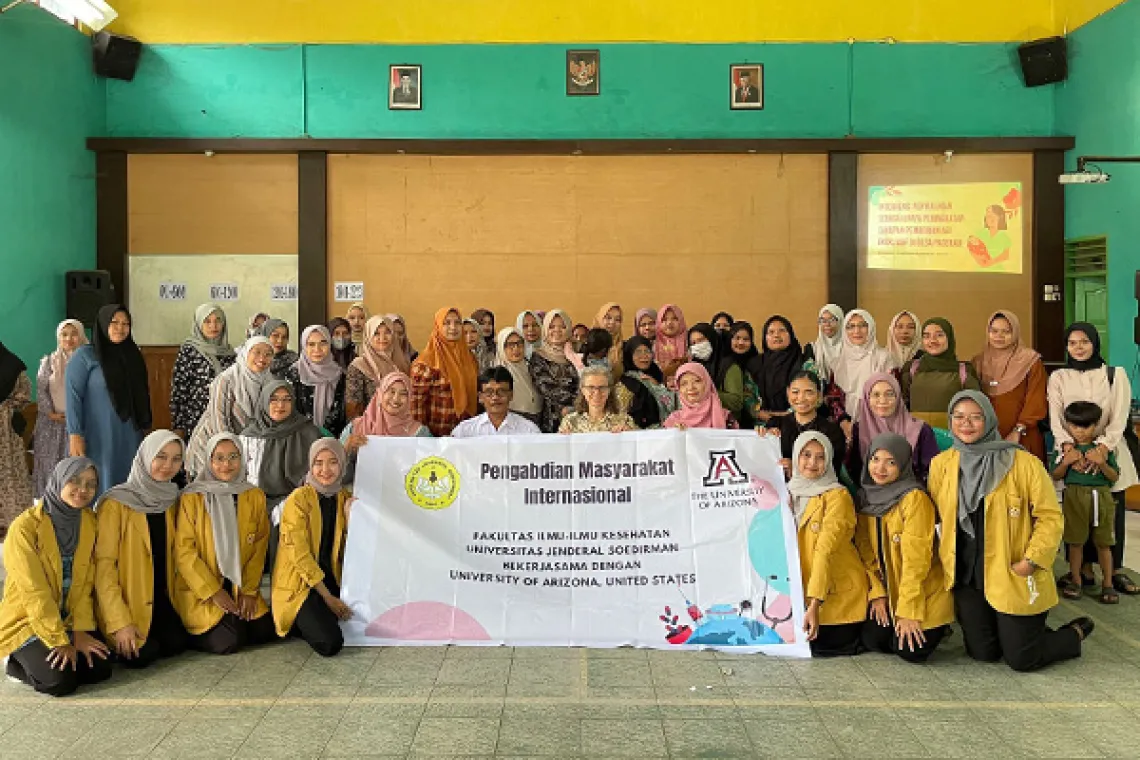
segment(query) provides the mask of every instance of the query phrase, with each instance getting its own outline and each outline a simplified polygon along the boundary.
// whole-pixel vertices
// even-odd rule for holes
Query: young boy
[[[1111,547],[1116,543],[1113,529],[1116,505],[1110,489],[1119,476],[1115,454],[1095,444],[1096,428],[1102,415],[1102,409],[1095,403],[1082,401],[1069,404],[1063,413],[1065,427],[1074,440],[1074,445],[1054,454],[1053,479],[1065,481],[1062,507],[1064,518],[1064,539],[1071,572],[1061,587],[1062,597],[1078,600],[1083,595],[1079,582],[1084,546],[1091,533],[1103,575],[1100,603],[1118,604],[1119,598],[1111,583],[1113,571]]]

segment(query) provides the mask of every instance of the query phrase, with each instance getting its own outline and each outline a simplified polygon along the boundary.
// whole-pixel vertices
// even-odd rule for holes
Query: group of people
[[[328,656],[344,644],[337,622],[352,615],[337,595],[357,453],[374,436],[453,436],[612,432],[659,428],[751,428],[778,439],[799,534],[808,634],[816,654],[852,654],[871,648],[924,660],[957,619],[970,655],[1029,670],[1078,653],[1093,624],[1086,617],[1051,632],[1044,619],[1060,592],[1075,599],[1092,585],[1106,604],[1140,591],[1123,571],[1123,490],[1138,481],[1127,440],[1131,388],[1126,374],[1104,364],[1095,327],[1075,323],[1067,333],[1067,366],[1048,377],[1040,356],[1024,343],[1016,315],[1002,310],[988,320],[986,348],[971,361],[958,360],[952,323],[903,312],[892,318],[884,347],[870,313],[828,305],[819,310],[817,338],[804,346],[789,319],[774,315],[763,324],[759,346],[752,326],[723,312],[689,327],[678,304],[635,311],[632,335],[624,336],[625,310],[616,303],[604,304],[587,327],[559,309],[523,312],[499,331],[490,310],[439,309],[422,352],[412,348],[402,316],[370,314],[361,302],[327,324],[306,326],[292,351],[289,325],[264,313],[253,316],[240,347],[231,346],[226,315],[218,304],[201,305],[174,364],[170,410],[173,430],[153,431],[146,363],[131,336],[132,316],[122,304],[101,309],[88,346],[84,326],[70,319],[56,328],[57,348],[40,363],[33,475],[29,478],[18,429],[32,390],[22,361],[0,349],[0,402],[12,423],[0,438],[0,490],[8,580],[0,610],[0,653],[8,654],[8,673],[52,694],[107,676],[106,656],[141,665],[190,647],[225,653],[294,633]],[[1063,535],[1072,569],[1055,584],[1051,565]],[[272,571],[272,606],[260,594],[262,569]],[[1064,483],[1063,515],[1050,475]],[[1046,433],[1055,443],[1048,471]]]

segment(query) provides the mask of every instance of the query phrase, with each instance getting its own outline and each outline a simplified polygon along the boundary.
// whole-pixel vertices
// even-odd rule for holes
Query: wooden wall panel
[[[945,317],[954,324],[960,360],[969,360],[985,346],[986,321],[991,313],[1000,309],[1010,309],[1020,318],[1024,337],[1031,343],[1034,335],[1033,284],[1033,155],[1025,154],[955,155],[949,163],[940,155],[864,154],[859,156],[859,306],[871,312],[877,320],[880,341],[885,345],[887,328],[893,315],[905,309],[913,310],[920,318]],[[868,187],[882,185],[1021,181],[1023,196],[1023,274],[922,272],[866,269],[866,259]]]
[[[221,154],[208,157],[203,154],[173,155],[129,155],[129,249],[131,254],[297,254],[298,169],[296,155]]]
[[[342,314],[348,305],[332,301],[336,281],[364,281],[369,310],[403,313],[417,346],[425,342],[435,309],[452,304],[467,313],[478,307],[492,308],[503,325],[524,308],[564,307],[575,321],[589,323],[601,304],[614,299],[625,306],[628,336],[636,309],[672,301],[681,304],[690,323],[705,320],[722,308],[758,326],[771,313],[784,313],[798,324],[803,338],[813,339],[815,314],[827,295],[827,159],[825,155],[549,156],[400,156],[329,155],[329,313]]]

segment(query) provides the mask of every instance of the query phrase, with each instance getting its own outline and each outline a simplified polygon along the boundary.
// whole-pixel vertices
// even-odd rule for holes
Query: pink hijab
[[[858,426],[860,453],[866,459],[872,442],[878,435],[885,433],[894,433],[905,437],[912,448],[917,446],[918,439],[926,423],[912,416],[903,402],[899,383],[891,373],[877,373],[871,375],[863,385]],[[870,395],[873,387],[881,382],[887,382],[895,392],[898,402],[894,414],[886,418],[879,417],[870,409]]]
[[[410,404],[411,380],[407,375],[397,370],[384,376],[363,414],[353,425],[353,432],[365,435],[407,437],[414,436],[423,425],[412,417]],[[395,383],[402,383],[409,392],[409,401],[405,406],[403,413],[397,415],[391,414],[384,410],[381,400],[383,393]]]
[[[727,428],[728,412],[723,408],[711,377],[703,365],[691,361],[681,366],[675,375],[679,385],[682,376],[693,373],[704,380],[704,393],[698,402],[690,407],[683,398],[679,393],[680,408],[668,416],[663,426],[667,428],[673,428],[683,425],[687,428],[704,428],[723,429]]]
[[[688,327],[681,309],[674,304],[665,304],[658,310],[656,322],[657,332],[653,347],[655,361],[662,369],[671,361],[684,356],[687,350]],[[679,321],[680,328],[676,336],[672,337],[665,336],[661,328],[662,321],[666,313],[672,309]]]

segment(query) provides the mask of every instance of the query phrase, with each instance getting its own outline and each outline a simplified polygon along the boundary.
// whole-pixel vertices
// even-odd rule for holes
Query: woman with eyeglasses
[[[557,432],[564,434],[602,432],[611,432],[616,433],[638,429],[631,416],[620,411],[616,394],[613,389],[610,369],[604,365],[585,366],[580,373],[580,392],[574,403],[574,411],[564,416]]]
[[[844,411],[856,422],[859,418],[859,404],[866,381],[873,375],[898,369],[889,351],[878,344],[875,319],[866,310],[856,309],[847,314],[843,323],[843,345],[832,367],[833,381],[844,392]]]
[[[953,398],[948,409],[953,448],[934,458],[928,482],[930,495],[937,507],[942,530],[938,549],[948,588],[953,590],[956,618],[961,627],[968,656],[984,662],[1003,660],[1015,671],[1033,671],[1060,660],[1080,657],[1083,641],[1093,632],[1093,621],[1080,616],[1055,631],[1048,628],[1046,618],[1059,599],[1052,571],[1062,534],[1063,518],[1051,478],[1039,460],[1014,443],[1002,439],[997,430],[997,418],[987,397],[979,391],[962,391]]]
[[[828,304],[820,309],[817,319],[818,333],[816,340],[805,348],[805,358],[814,362],[813,370],[820,378],[828,378],[842,348],[843,340],[841,329],[844,314],[841,308],[834,304]]]
[[[899,382],[889,373],[878,373],[869,377],[865,384],[860,406],[859,422],[855,424],[846,461],[847,471],[852,478],[858,478],[871,454],[870,448],[873,440],[882,434],[893,433],[901,436],[911,445],[913,471],[920,483],[926,482],[932,460],[940,453],[935,433],[929,424],[911,415],[903,402]]]
[[[527,359],[525,338],[517,328],[512,326],[499,331],[496,341],[496,365],[506,368],[511,374],[513,381],[513,393],[509,409],[538,425],[541,419],[542,399],[533,381],[530,368],[531,361]]]
[[[1125,491],[1138,483],[1137,471],[1125,435],[1127,427],[1131,425],[1130,414],[1132,391],[1128,375],[1123,368],[1107,365],[1101,354],[1101,342],[1098,330],[1091,324],[1078,322],[1071,325],[1066,332],[1066,366],[1054,372],[1048,379],[1049,418],[1056,448],[1064,453],[1074,446],[1073,438],[1064,425],[1064,408],[1077,401],[1089,401],[1097,404],[1103,410],[1095,441],[1102,456],[1107,459],[1108,453],[1114,453],[1120,475],[1111,490],[1117,502],[1114,530],[1116,543],[1112,548],[1113,565],[1117,568],[1110,583],[1117,592],[1128,595],[1140,595],[1140,588],[1122,569],[1125,538]],[[1081,585],[1088,588],[1097,584],[1091,565],[1097,562],[1096,548],[1090,540],[1085,549],[1085,565],[1082,569]],[[1090,471],[1095,465],[1082,459],[1077,468]],[[1061,580],[1077,581],[1066,574]]]

